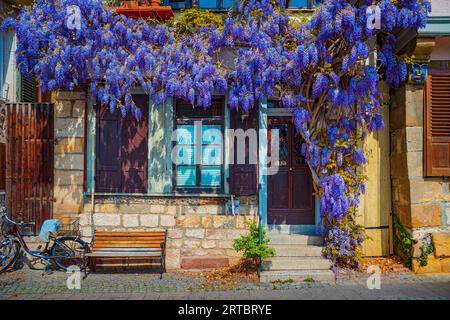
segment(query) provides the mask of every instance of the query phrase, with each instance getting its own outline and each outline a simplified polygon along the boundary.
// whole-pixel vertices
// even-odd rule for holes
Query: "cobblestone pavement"
[[[450,275],[418,276],[408,272],[385,274],[381,275],[381,289],[369,290],[366,285],[368,274],[354,273],[339,275],[335,283],[314,282],[261,284],[254,280],[241,280],[232,287],[225,283],[208,281],[199,275],[179,273],[166,273],[161,281],[158,274],[140,273],[114,273],[104,274],[100,273],[90,274],[81,283],[81,289],[69,290],[66,285],[69,274],[58,272],[46,274],[39,270],[31,270],[26,268],[0,275],[0,299],[74,299],[78,300],[91,299],[178,299],[182,300],[213,299],[239,300],[246,299],[420,299],[441,299],[450,300]]]

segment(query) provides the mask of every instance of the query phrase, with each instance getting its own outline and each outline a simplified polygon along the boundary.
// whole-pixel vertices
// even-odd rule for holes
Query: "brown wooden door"
[[[43,221],[52,217],[53,205],[53,185],[54,141],[53,104],[44,104],[22,103],[20,104],[7,104],[7,133],[6,164],[7,204],[9,215],[13,220],[28,222],[35,221],[36,225],[34,229],[29,231],[35,234],[39,231]]]
[[[310,169],[300,154],[301,138],[296,134],[294,126],[290,118],[269,118],[269,157],[271,148],[270,144],[271,138],[271,129],[279,129],[279,169],[277,174],[268,176],[268,224],[308,225],[315,224],[315,204]]]

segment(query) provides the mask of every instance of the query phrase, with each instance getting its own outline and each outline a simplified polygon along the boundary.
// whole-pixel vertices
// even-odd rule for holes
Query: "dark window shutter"
[[[96,175],[95,186],[96,192],[107,192],[111,193],[116,192],[120,192],[122,188],[121,157],[121,142],[122,138],[121,131],[121,116],[119,111],[111,113],[108,108],[104,106],[97,107],[96,128]]]
[[[121,157],[122,161],[121,165],[122,177],[122,191],[126,193],[146,193],[148,184],[147,173],[148,145],[148,111],[149,99],[147,95],[133,95],[133,101],[141,108],[142,117],[138,122],[131,112],[128,112],[126,116],[122,121],[122,153]]]
[[[425,170],[426,176],[450,176],[450,73],[433,73],[428,76],[426,83],[425,108]]]
[[[237,139],[229,142],[234,144],[234,164],[230,164],[229,172],[230,172],[229,184],[230,188],[230,193],[236,195],[253,195],[257,193],[257,164],[249,164],[250,155],[249,153],[254,148],[250,148],[249,143],[250,143],[249,139],[246,139],[246,160],[245,164],[237,164]],[[247,113],[243,113],[240,111],[230,110],[230,127],[235,130],[240,129],[245,131],[252,128],[256,130],[258,129],[258,108],[254,107]],[[257,160],[257,154],[255,156]]]
[[[36,102],[37,96],[37,82],[33,79],[29,79],[24,76],[20,73],[20,77],[19,98],[20,102]]]
[[[142,118],[138,121],[129,111],[124,119],[118,110],[112,113],[104,106],[99,107],[97,111],[96,142],[96,192],[119,193],[146,193],[148,184],[147,164],[148,162],[148,111],[149,99],[147,95],[133,95],[133,101],[141,108]]]

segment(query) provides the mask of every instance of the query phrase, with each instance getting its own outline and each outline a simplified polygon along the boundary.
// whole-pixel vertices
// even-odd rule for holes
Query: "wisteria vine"
[[[179,33],[173,25],[132,19],[117,15],[98,0],[37,0],[34,6],[22,9],[17,20],[5,19],[2,25],[3,30],[15,29],[18,37],[17,62],[24,76],[35,76],[44,92],[62,89],[72,90],[78,85],[88,83],[91,94],[113,112],[118,108],[123,115],[131,111],[137,119],[141,117],[140,110],[133,102],[131,92],[133,87],[140,86],[158,106],[171,97],[181,98],[200,108],[209,108],[213,94],[228,94],[229,108],[247,111],[263,99],[278,97],[282,106],[293,110],[293,117],[298,133],[303,139],[302,152],[311,170],[316,190],[321,196],[320,209],[324,226],[325,254],[334,261],[357,265],[361,255],[361,245],[365,238],[363,228],[354,221],[359,197],[364,191],[364,178],[358,170],[366,161],[360,146],[368,132],[384,129],[379,81],[382,76],[389,87],[399,86],[407,77],[407,66],[404,60],[395,54],[396,33],[399,29],[424,27],[430,7],[429,0],[375,0],[381,11],[381,29],[368,28],[366,10],[374,0],[325,0],[309,18],[298,21],[289,17],[284,0],[242,0],[229,12],[221,27],[214,24],[203,26],[195,33]],[[74,4],[81,9],[81,28],[73,30],[66,26],[66,7]],[[225,48],[237,50],[238,58],[233,68],[227,67],[217,58]],[[376,57],[377,65],[367,63],[368,57]]]

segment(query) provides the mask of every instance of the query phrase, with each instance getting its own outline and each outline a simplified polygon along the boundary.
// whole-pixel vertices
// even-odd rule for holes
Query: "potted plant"
[[[128,17],[136,19],[148,19],[167,20],[173,18],[173,12],[171,6],[160,6],[160,0],[152,0],[130,1],[122,1],[112,0],[106,4],[118,13],[118,14],[122,14]]]

